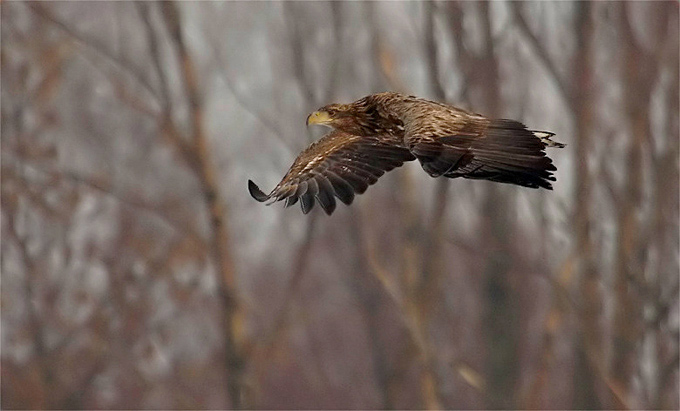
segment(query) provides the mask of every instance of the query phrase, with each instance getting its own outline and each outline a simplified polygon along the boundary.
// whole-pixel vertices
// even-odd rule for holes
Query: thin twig
[[[293,302],[304,275],[307,270],[306,268],[309,261],[308,257],[312,246],[313,235],[318,219],[318,213],[313,213],[308,220],[304,237],[302,242],[298,249],[295,259],[290,271],[291,275],[283,295],[283,300],[270,327],[259,340],[258,349],[269,350],[283,330]],[[246,352],[256,348],[251,346]]]
[[[56,18],[44,5],[39,2],[24,2],[23,4],[34,12],[39,16],[57,27],[78,43],[102,56],[120,70],[127,73],[153,97],[157,103],[160,101],[159,95],[144,76],[140,72],[140,71],[128,62],[119,58],[113,54],[103,45],[82,35],[71,28],[65,23]]]
[[[282,5],[286,24],[288,31],[288,35],[291,47],[291,56],[293,68],[293,73],[304,99],[308,102],[312,103],[316,103],[317,101],[309,81],[305,64],[305,57],[304,48],[302,42],[302,35],[299,29],[299,25],[295,18],[295,14],[293,8],[295,7],[293,2],[283,2]]]
[[[553,80],[566,104],[571,109],[573,105],[573,98],[565,82],[549,54],[547,50],[529,27],[527,22],[521,10],[522,2],[509,2],[510,8],[521,34],[528,40],[528,43],[547,71],[550,76]]]
[[[66,171],[52,170],[39,166],[33,164],[29,164],[26,160],[10,157],[7,153],[3,153],[2,157],[2,161],[12,163],[19,167],[29,169],[33,172],[37,172],[53,178],[64,180],[76,184],[81,185],[102,193],[114,199],[124,206],[147,213],[155,217],[166,225],[166,226],[203,246],[205,242],[198,233],[178,220],[164,214],[156,207],[140,200],[128,198],[114,191],[111,187],[99,182],[72,172]]]
[[[283,137],[281,127],[269,116],[258,109],[254,103],[250,101],[247,97],[236,88],[227,70],[227,65],[221,49],[217,46],[216,42],[211,40],[209,44],[213,51],[212,55],[214,64],[216,66],[219,77],[240,106],[244,110],[269,131],[269,133],[277,138],[291,154],[295,151],[293,145]]]
[[[156,36],[151,20],[150,3],[142,2],[135,2],[134,4],[144,24],[145,33],[152,58],[152,63],[159,80],[160,89],[161,105],[166,117],[171,117],[172,113],[172,100],[170,95],[169,84],[161,59],[160,52],[160,45]]]

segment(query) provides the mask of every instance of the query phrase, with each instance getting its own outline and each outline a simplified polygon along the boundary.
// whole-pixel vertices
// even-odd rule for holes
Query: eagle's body
[[[352,202],[355,194],[361,194],[385,172],[400,166],[406,161],[418,159],[426,172],[434,177],[485,179],[535,188],[552,188],[554,166],[543,150],[547,146],[564,147],[550,139],[553,133],[527,130],[523,124],[512,120],[495,120],[448,105],[398,93],[387,92],[367,96],[350,104],[334,104],[323,107],[309,116],[306,123],[326,125],[334,129],[302,152],[282,180],[268,196],[249,180],[249,191],[257,201],[286,200],[286,207],[300,200],[304,214],[309,212],[317,200],[328,215],[335,209],[335,196],[348,205]]]

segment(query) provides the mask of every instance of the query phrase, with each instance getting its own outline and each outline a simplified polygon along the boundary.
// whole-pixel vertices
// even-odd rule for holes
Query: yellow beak
[[[327,112],[323,111],[315,111],[308,116],[306,122],[307,125],[316,124],[326,124],[332,121],[332,119]]]

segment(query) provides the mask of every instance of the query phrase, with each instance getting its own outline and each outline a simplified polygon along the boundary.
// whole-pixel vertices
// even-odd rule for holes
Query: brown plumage
[[[418,159],[425,171],[434,177],[482,179],[534,188],[552,189],[553,173],[556,169],[543,150],[547,147],[565,147],[550,139],[554,133],[529,130],[520,122],[503,119],[492,119],[448,105],[397,93],[387,92],[368,96],[349,104],[332,104],[321,108],[307,117],[307,124],[320,124],[332,127],[332,131],[311,145],[300,154],[280,183],[267,196],[249,179],[249,193],[258,201],[285,201],[286,207],[300,201],[304,214],[309,212],[317,201],[329,216],[335,209],[335,197],[350,205],[356,194],[361,194],[383,174],[407,161]]]

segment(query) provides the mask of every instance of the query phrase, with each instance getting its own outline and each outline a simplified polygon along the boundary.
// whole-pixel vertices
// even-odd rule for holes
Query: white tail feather
[[[566,144],[561,143],[553,141],[551,138],[555,135],[555,133],[543,131],[538,131],[532,130],[532,133],[537,137],[548,147],[553,147],[562,148],[566,146]]]

